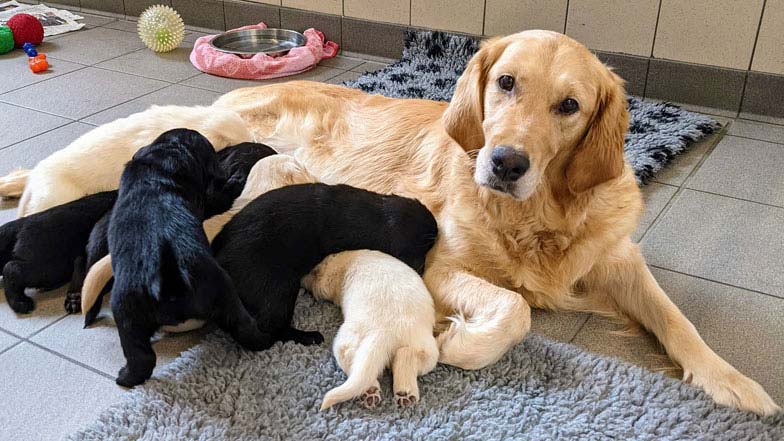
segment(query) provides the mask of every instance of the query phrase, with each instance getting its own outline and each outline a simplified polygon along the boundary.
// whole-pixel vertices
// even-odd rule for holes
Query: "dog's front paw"
[[[81,294],[78,292],[68,292],[65,298],[64,305],[65,311],[69,314],[75,314],[81,312]]]
[[[31,312],[35,309],[35,302],[30,298],[24,295],[22,295],[13,300],[8,302],[12,310],[18,314],[27,314]]]
[[[145,382],[151,375],[142,375],[136,374],[131,372],[127,365],[120,369],[117,379],[116,377],[116,384],[128,388],[132,388]]]
[[[396,391],[395,394],[395,400],[398,406],[404,408],[412,406],[416,404],[418,400],[417,396],[406,391]]]
[[[323,343],[324,339],[323,335],[317,331],[303,331],[301,335],[297,340],[297,343],[304,345],[315,345]]]
[[[369,409],[377,407],[381,402],[381,396],[379,387],[373,386],[366,390],[358,399],[363,406]]]
[[[765,416],[772,415],[782,410],[758,383],[742,374],[727,364],[716,371],[709,373],[684,369],[684,381],[700,387],[719,404],[730,406]]]

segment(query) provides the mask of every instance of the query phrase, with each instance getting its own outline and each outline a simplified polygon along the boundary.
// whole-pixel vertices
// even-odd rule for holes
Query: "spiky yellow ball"
[[[144,11],[140,16],[138,20],[138,33],[140,38],[147,47],[156,52],[168,52],[173,50],[179,46],[184,37],[184,24],[182,19],[176,10],[168,6],[162,5],[153,5]]]

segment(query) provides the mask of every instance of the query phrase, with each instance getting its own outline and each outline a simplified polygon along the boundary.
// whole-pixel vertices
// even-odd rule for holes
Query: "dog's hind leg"
[[[72,314],[81,312],[81,292],[86,273],[85,263],[86,259],[86,255],[80,255],[75,260],[73,274],[66,295],[64,306],[66,313]]]
[[[218,266],[217,262],[212,261],[211,264],[203,265],[207,267],[205,275],[210,282],[196,287],[197,291],[208,290],[210,292],[197,292],[197,296],[215,296],[215,310],[212,317],[220,328],[228,333],[241,345],[246,349],[255,351],[268,349],[273,343],[273,336],[260,330],[256,322],[245,307],[237,294],[230,278],[223,269]]]
[[[419,399],[419,391],[417,381],[417,376],[419,369],[419,360],[416,349],[406,346],[398,349],[393,357],[392,369],[393,373],[393,391],[397,404],[402,407],[408,407],[414,405]]]
[[[280,330],[276,333],[276,338],[280,341],[290,341],[307,346],[310,345],[321,344],[324,340],[323,335],[317,331],[307,331],[299,330],[289,326],[287,328]]]
[[[20,314],[24,314],[29,313],[34,310],[35,304],[33,300],[24,293],[26,287],[24,283],[24,274],[25,268],[22,262],[16,260],[12,260],[6,264],[3,270],[3,275],[4,289],[6,300],[13,311]]]
[[[300,278],[289,278],[277,276],[266,270],[259,269],[245,274],[237,281],[237,289],[242,301],[256,318],[258,324],[261,329],[273,335],[275,341],[291,341],[305,345],[321,344],[324,340],[322,336],[318,331],[303,331],[290,327],[298,294]]]
[[[151,377],[156,363],[156,355],[152,347],[151,339],[158,327],[153,316],[151,305],[141,305],[144,300],[135,297],[147,295],[140,293],[113,293],[112,300],[112,310],[117,327],[124,355],[126,359],[126,364],[119,372],[116,382],[119,386],[133,387],[142,383]]]
[[[433,370],[437,363],[439,355],[437,344],[432,336],[428,338],[421,347],[413,346],[405,346],[398,349],[393,357],[392,367],[393,373],[393,390],[397,404],[402,407],[410,406],[414,404],[418,401],[420,396],[418,387],[417,378],[419,375],[423,375]]]
[[[30,170],[24,169],[18,169],[5,176],[0,178],[0,197],[7,198],[16,198],[22,195],[27,182],[28,175],[30,174]]]

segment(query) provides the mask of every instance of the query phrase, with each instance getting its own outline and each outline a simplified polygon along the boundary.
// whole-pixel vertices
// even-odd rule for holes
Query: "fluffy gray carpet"
[[[463,71],[469,59],[478,49],[478,40],[442,32],[422,31],[409,31],[406,35],[404,52],[401,60],[386,68],[363,76],[346,85],[369,92],[393,97],[412,98],[422,98],[445,101],[451,99],[457,79]],[[629,131],[626,138],[626,157],[635,170],[639,183],[644,184],[673,158],[686,150],[690,144],[715,131],[720,125],[711,118],[683,110],[671,104],[648,102],[631,97],[628,101],[631,118]]]
[[[531,335],[495,365],[480,371],[464,371],[442,365],[420,380],[422,401],[413,409],[399,410],[390,396],[390,377],[381,382],[386,395],[381,407],[371,412],[351,402],[326,413],[317,411],[324,392],[346,380],[330,353],[330,345],[341,320],[340,311],[331,304],[317,302],[309,295],[301,295],[295,321],[300,328],[321,330],[328,339],[323,346],[307,348],[289,343],[261,353],[242,352],[228,337],[216,332],[168,366],[161,375],[127,394],[121,403],[105,411],[98,420],[84,430],[69,437],[73,440],[284,440],[332,439],[337,440],[485,440],[504,439],[557,440],[784,440],[784,416],[766,418],[717,406],[701,391],[664,376],[612,359],[595,356],[572,346]],[[406,54],[400,62],[377,73],[364,76],[350,85],[386,95],[449,99],[456,78],[477,46],[473,40],[439,33],[420,32],[408,34]],[[674,106],[646,103],[630,98],[633,126],[625,149],[641,181],[649,178],[667,161],[685,149],[689,143],[713,131],[718,125],[711,119],[683,111]]]
[[[319,412],[320,399],[326,391],[346,380],[328,349],[341,322],[340,311],[332,304],[316,301],[308,294],[302,294],[296,309],[296,324],[303,329],[320,329],[328,340],[318,348],[279,343],[266,352],[252,353],[239,349],[231,339],[217,332],[170,364],[159,377],[128,393],[120,404],[107,410],[89,428],[68,438],[74,440],[318,440],[473,440],[482,441],[508,439],[543,440],[762,440],[779,441],[784,439],[784,417],[766,418],[717,406],[697,389],[667,377],[616,360],[595,356],[566,344],[555,343],[532,335],[493,366],[480,371],[466,371],[441,365],[420,380],[422,402],[412,409],[400,410],[393,403],[389,376],[383,379],[384,399],[380,408],[369,411],[350,401],[328,412]]]

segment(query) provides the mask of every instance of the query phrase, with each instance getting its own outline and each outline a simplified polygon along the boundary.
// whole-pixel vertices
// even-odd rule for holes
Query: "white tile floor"
[[[778,403],[784,404],[784,282],[780,266],[784,258],[784,173],[784,126],[727,117],[724,111],[698,109],[716,116],[728,129],[699,143],[656,176],[655,182],[643,188],[648,207],[636,234],[659,282],[717,352],[764,385]],[[202,34],[191,30],[181,50],[158,56],[140,46],[133,23],[84,14],[88,17],[89,29],[49,40],[39,50],[48,55],[53,68],[45,75],[29,74],[26,57],[18,51],[0,57],[0,175],[20,166],[30,167],[94,126],[142,110],[152,104],[207,104],[226,91],[256,83],[218,78],[199,73],[187,60],[191,43]],[[118,399],[124,392],[112,380],[123,359],[110,319],[95,329],[81,330],[80,317],[67,317],[63,311],[63,291],[36,295],[37,309],[29,316],[16,316],[0,298],[0,398],[0,440],[54,440],[91,420],[97,412]],[[647,336],[624,338],[611,335],[612,323],[588,314],[553,314],[537,311],[533,315],[533,331],[652,368],[668,367],[655,340]],[[293,78],[339,83],[384,66],[378,59],[352,54],[324,62],[318,69]],[[200,340],[203,332],[164,339],[155,345],[160,366]],[[0,205],[0,224],[14,218],[13,206]]]

